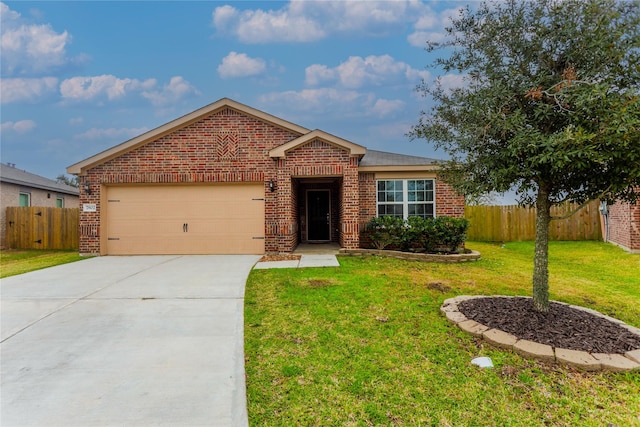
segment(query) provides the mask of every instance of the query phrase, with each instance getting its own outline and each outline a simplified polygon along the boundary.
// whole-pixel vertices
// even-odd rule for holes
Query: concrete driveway
[[[100,257],[3,279],[0,283],[1,309],[1,402],[0,423],[3,427],[20,426],[247,426],[243,345],[243,301],[246,278],[259,256],[136,256],[132,257]]]

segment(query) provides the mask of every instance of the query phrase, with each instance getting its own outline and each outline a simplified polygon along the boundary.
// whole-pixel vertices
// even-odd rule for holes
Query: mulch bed
[[[596,315],[561,304],[551,302],[549,312],[545,314],[535,311],[532,298],[485,297],[468,300],[458,303],[458,310],[468,318],[488,327],[498,329],[523,339],[549,345],[553,347],[597,353],[613,353],[622,354],[631,350],[640,349],[640,337],[617,324]]]
[[[296,260],[300,260],[301,256],[299,255],[287,254],[274,254],[270,255],[265,255],[258,261],[261,262],[282,261]]]

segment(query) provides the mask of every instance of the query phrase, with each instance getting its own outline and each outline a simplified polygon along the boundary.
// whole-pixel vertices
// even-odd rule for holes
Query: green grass
[[[77,250],[70,251],[54,250],[2,250],[0,253],[0,278],[7,277],[62,264],[78,261],[86,258],[79,255]]]
[[[498,350],[452,326],[438,311],[443,299],[462,294],[530,295],[533,249],[532,242],[497,245],[471,242],[467,246],[482,252],[482,261],[465,264],[432,264],[375,257],[341,257],[341,268],[254,270],[248,280],[245,298],[245,342],[249,417],[251,426],[432,426],[516,426],[573,426],[640,425],[640,373],[588,373],[525,359],[511,352]],[[640,327],[640,257],[599,242],[552,242],[550,249],[550,278],[552,299],[590,307]],[[483,371],[469,363],[472,358],[481,355],[491,356],[496,368]]]

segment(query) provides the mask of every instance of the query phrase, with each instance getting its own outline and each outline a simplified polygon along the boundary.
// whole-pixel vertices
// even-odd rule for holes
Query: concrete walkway
[[[243,297],[247,275],[259,256],[138,256],[96,258],[3,279],[0,285],[1,307],[1,401],[0,422],[3,427],[16,426],[247,426],[243,344]]]
[[[267,261],[265,262],[258,262],[254,267],[254,269],[263,269],[286,268],[324,267],[339,267],[340,265],[335,255],[325,254],[307,254],[309,255],[302,254],[300,260]]]
[[[300,243],[293,254],[300,255],[300,260],[290,260],[274,261],[258,262],[253,269],[293,268],[320,267],[339,267],[340,265],[336,257],[340,250],[340,246],[335,243],[322,243],[318,244],[308,243]]]

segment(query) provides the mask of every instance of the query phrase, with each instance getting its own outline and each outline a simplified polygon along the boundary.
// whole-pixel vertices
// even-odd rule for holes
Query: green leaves
[[[514,186],[524,195],[530,188],[548,187],[551,200],[596,198],[606,191],[613,197],[634,197],[631,189],[640,184],[638,161],[640,155],[640,4],[636,2],[618,2],[611,0],[565,1],[539,0],[525,3],[513,0],[480,6],[476,12],[467,9],[461,18],[452,20],[449,38],[443,42],[429,44],[432,50],[448,48],[434,65],[447,71],[456,71],[468,75],[468,85],[453,91],[445,90],[437,80],[431,85],[423,84],[420,89],[433,104],[430,111],[424,112],[410,134],[414,138],[425,138],[446,151],[454,159],[445,166],[444,176],[460,191],[473,195],[494,191],[504,191]]]

